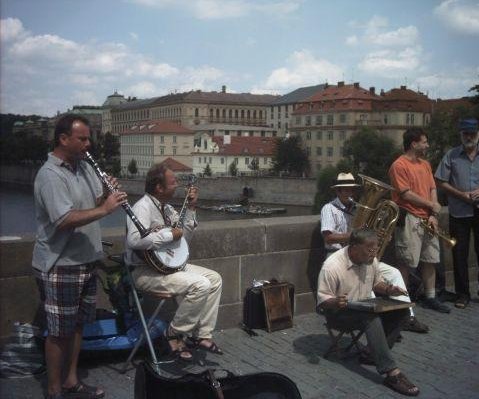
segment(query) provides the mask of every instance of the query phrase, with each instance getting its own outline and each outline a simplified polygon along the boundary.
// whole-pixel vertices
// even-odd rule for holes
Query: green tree
[[[229,166],[229,174],[232,176],[237,176],[238,172],[238,167],[237,169],[236,163],[234,160]]]
[[[388,168],[401,152],[401,149],[394,144],[393,140],[387,137],[380,135],[375,131],[370,128],[363,127],[358,133],[354,134],[345,142],[344,149],[344,154],[345,158],[351,165],[351,172],[355,174],[359,173],[384,181],[388,181]]]
[[[297,136],[291,136],[287,138],[278,138],[275,143],[275,147],[272,164],[272,168],[275,173],[285,172],[290,175],[301,176],[308,173],[310,169],[310,163],[308,155],[305,149],[302,148],[302,144],[301,137]]]
[[[128,165],[127,170],[128,168],[128,173],[134,176],[138,173],[137,162],[134,158],[132,159],[131,159]]]
[[[203,172],[204,176],[208,176],[209,178],[212,174],[212,173],[209,163],[208,163],[204,169]]]

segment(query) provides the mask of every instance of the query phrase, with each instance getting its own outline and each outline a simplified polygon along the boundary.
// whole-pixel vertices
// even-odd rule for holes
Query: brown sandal
[[[197,349],[201,349],[212,353],[214,354],[223,355],[223,352],[214,341],[209,341],[212,343],[208,346],[200,344],[207,339],[201,338],[188,337],[187,345],[191,348]]]
[[[100,399],[105,396],[105,392],[99,391],[97,387],[87,385],[79,382],[75,386],[68,388],[63,388],[61,397],[65,398],[78,399]]]
[[[419,390],[417,386],[410,382],[402,372],[401,372],[396,375],[392,376],[388,376],[384,379],[383,383],[388,387],[401,394],[409,396],[416,396],[419,394]]]
[[[190,350],[184,346],[184,343],[181,335],[176,334],[172,333],[172,329],[169,327],[164,331],[164,336],[168,343],[170,354],[174,355],[177,359],[189,362],[193,360],[193,356]],[[177,346],[176,349],[173,349],[169,341],[176,341]]]

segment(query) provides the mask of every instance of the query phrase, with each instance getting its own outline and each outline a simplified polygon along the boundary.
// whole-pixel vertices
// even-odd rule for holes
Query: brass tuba
[[[356,211],[351,224],[352,229],[364,228],[366,227],[376,231],[378,239],[379,248],[376,257],[380,260],[392,236],[399,214],[399,208],[396,203],[390,200],[383,200],[383,197],[389,192],[394,190],[393,187],[378,180],[364,175],[358,174],[362,180],[362,193],[358,202],[355,202]]]

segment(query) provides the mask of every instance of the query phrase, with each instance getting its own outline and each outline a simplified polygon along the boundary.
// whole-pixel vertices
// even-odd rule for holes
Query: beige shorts
[[[396,228],[395,235],[396,258],[400,263],[413,268],[417,267],[420,261],[427,263],[439,263],[440,259],[440,250],[438,238],[426,232],[420,224],[421,219],[409,213],[405,217],[405,226]]]

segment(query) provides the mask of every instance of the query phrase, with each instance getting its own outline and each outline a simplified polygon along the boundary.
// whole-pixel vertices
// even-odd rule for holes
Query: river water
[[[17,237],[30,236],[35,234],[36,227],[33,196],[33,188],[31,187],[3,184],[0,191],[0,239],[8,237]],[[311,207],[307,206],[275,205],[269,205],[272,207],[282,207],[286,208],[286,213],[275,215],[262,216],[246,214],[236,214],[202,209],[198,209],[197,216],[199,221],[246,219],[262,217],[292,216],[307,215],[311,214]],[[119,227],[124,226],[126,215],[122,208],[120,208],[100,221],[102,227]],[[200,205],[219,205],[219,202],[204,201],[200,201]],[[132,205],[140,197],[129,197],[129,201]],[[268,206],[268,204],[260,204],[263,206]]]

